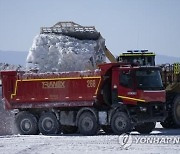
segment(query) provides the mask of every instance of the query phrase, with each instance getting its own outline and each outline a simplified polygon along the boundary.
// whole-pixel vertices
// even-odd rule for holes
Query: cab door
[[[137,102],[137,93],[135,89],[135,76],[134,71],[130,69],[124,68],[119,71],[119,78],[118,95],[119,101],[124,103],[125,104],[136,104]]]

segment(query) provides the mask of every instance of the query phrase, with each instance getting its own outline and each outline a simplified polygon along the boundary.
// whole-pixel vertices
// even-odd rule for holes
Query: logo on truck
[[[65,88],[65,81],[45,81],[47,82],[42,82],[42,88]]]

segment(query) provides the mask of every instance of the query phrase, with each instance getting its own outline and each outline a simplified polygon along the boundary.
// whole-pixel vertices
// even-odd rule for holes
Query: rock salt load
[[[49,28],[42,32],[34,38],[32,46],[29,51],[27,59],[27,64],[28,68],[38,68],[39,72],[52,72],[73,71],[77,71],[97,69],[96,68],[97,65],[105,62],[106,58],[104,53],[105,47],[105,41],[100,34],[100,33],[93,29],[95,31],[90,32],[89,29],[83,29],[84,27],[79,25],[72,22],[59,22],[54,26]],[[95,35],[92,34],[95,33]]]

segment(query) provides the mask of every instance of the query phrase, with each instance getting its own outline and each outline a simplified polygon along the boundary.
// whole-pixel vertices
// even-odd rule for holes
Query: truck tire
[[[165,119],[165,121],[159,123],[162,125],[162,127],[167,129],[172,128],[176,128],[176,127],[171,115],[167,115],[169,116]]]
[[[174,123],[175,123],[177,127],[180,127],[180,95],[179,95],[177,96],[176,96],[173,102],[172,111]]]
[[[84,135],[89,135],[87,136],[92,135],[96,135],[99,129],[98,128],[98,124],[96,119],[94,115],[95,114],[90,113],[92,112],[86,111],[84,112],[80,115],[80,116],[78,120],[78,128],[80,133]]]
[[[180,126],[180,95],[177,95],[175,98],[169,101],[172,107],[171,108],[168,113],[168,116],[163,123],[162,121],[161,124],[163,128],[168,128],[166,129],[170,128],[174,128],[172,129],[179,128]]]
[[[139,132],[141,134],[148,134],[152,132],[152,131],[155,127],[156,123],[152,122],[145,122],[147,123],[140,124],[135,126],[135,130]]]
[[[116,112],[112,115],[111,122],[111,127],[114,133],[118,135],[129,132],[131,129],[131,124],[130,120],[128,116],[125,112],[118,112],[120,111]]]
[[[113,132],[113,131],[110,125],[105,125],[101,126],[102,130],[107,134],[112,134]]]
[[[20,112],[16,115],[15,120],[16,125],[18,130],[21,135],[34,135],[38,134],[37,118],[32,114],[28,112],[24,111],[23,111],[21,112]]]
[[[70,134],[77,133],[78,129],[78,127],[76,126],[68,126],[64,125],[63,127],[62,125],[62,130],[63,134]]]
[[[60,129],[60,125],[55,115],[53,115],[55,114],[51,112],[47,112],[43,114],[42,114],[39,120],[38,125],[40,133],[42,133],[44,135],[52,134],[56,134],[59,133]]]

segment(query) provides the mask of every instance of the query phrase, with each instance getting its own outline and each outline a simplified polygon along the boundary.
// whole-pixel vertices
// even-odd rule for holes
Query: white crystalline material
[[[79,40],[75,38],[67,36],[62,35],[44,34],[40,34],[35,37],[33,41],[32,47],[30,49],[27,59],[27,66],[29,69],[32,68],[37,67],[40,73],[41,72],[52,72],[73,71],[80,71],[90,69],[95,69],[96,65],[102,63],[104,63],[106,59],[103,51],[104,47],[104,40],[102,37],[98,40],[97,41],[89,40]]]
[[[6,63],[0,63],[0,71],[5,70],[23,70],[24,69],[23,66],[19,65],[19,66]]]

